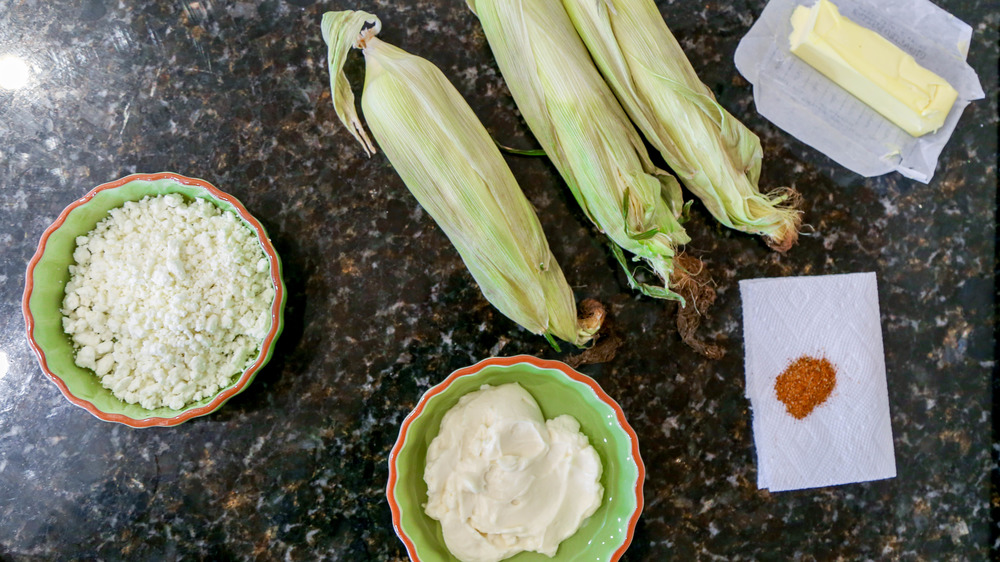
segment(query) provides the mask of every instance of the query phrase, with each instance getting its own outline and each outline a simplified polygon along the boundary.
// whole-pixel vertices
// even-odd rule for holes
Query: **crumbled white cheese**
[[[71,337],[76,348],[76,365],[93,370],[107,389],[120,399],[150,409],[165,407],[176,409],[211,396],[231,383],[259,353],[261,342],[269,328],[270,309],[274,296],[268,261],[256,236],[236,215],[200,198],[187,202],[180,194],[169,194],[127,203],[113,210],[88,235],[78,237],[62,307],[64,331]]]

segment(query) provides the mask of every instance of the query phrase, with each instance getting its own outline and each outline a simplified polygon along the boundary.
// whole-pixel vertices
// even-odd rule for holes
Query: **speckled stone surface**
[[[478,23],[461,0],[402,2],[145,2],[12,0],[0,3],[0,53],[23,58],[31,71],[26,87],[0,91],[0,559],[189,559],[394,560],[406,557],[384,496],[388,455],[401,421],[424,391],[457,368],[492,355],[528,354],[564,358],[489,307],[443,234],[416,204],[382,154],[369,159],[335,118],[318,21],[326,9],[364,8],[383,18],[383,39],[430,59],[444,70],[498,140],[521,148],[534,145],[499,75]],[[625,560],[758,559],[984,559],[989,550],[997,131],[998,7],[989,0],[944,0],[939,3],[975,29],[969,57],[988,95],[967,109],[929,186],[894,175],[862,179],[775,128],[754,112],[750,88],[731,64],[735,48],[764,3],[672,0],[659,6],[702,77],[727,108],[761,136],[765,155],[762,186],[792,185],[804,194],[808,232],[788,255],[773,254],[758,239],[719,228],[699,205],[694,206],[689,249],[710,266],[720,295],[703,329],[729,352],[720,362],[705,360],[681,344],[673,322],[676,306],[633,295],[600,236],[586,221],[550,164],[542,158],[509,158],[576,293],[607,303],[627,344],[611,363],[582,367],[619,401],[638,434],[647,470],[646,507]],[[132,173],[166,170],[204,178],[241,199],[269,230],[286,267],[287,323],[273,359],[248,389],[216,413],[170,429],[137,430],[99,421],[67,402],[41,372],[25,340],[20,304],[25,266],[43,230],[64,207],[96,185]],[[754,446],[744,391],[739,279],[858,271],[877,272],[898,477],[884,481],[777,494],[757,490]],[[360,87],[364,62],[355,53],[347,63],[347,75]]]

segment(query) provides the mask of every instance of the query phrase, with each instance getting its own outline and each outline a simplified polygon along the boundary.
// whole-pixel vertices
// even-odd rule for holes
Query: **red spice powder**
[[[778,398],[785,406],[788,413],[797,419],[803,419],[828,398],[836,384],[836,368],[825,358],[816,358],[809,356],[801,356],[789,365],[778,377],[775,383],[775,390]]]

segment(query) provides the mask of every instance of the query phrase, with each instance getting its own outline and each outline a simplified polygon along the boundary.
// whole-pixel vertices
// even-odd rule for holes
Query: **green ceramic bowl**
[[[507,358],[492,358],[454,372],[444,381],[427,391],[404,421],[389,460],[388,499],[396,532],[407,548],[410,558],[415,561],[456,561],[447,550],[439,523],[425,515],[423,507],[427,499],[427,488],[423,478],[427,447],[438,432],[443,416],[464,394],[476,390],[483,384],[498,385],[516,381],[536,399],[546,420],[566,413],[575,417],[599,455],[603,465],[602,483],[606,492],[602,505],[584,524],[578,532],[561,543],[554,558],[526,551],[507,559],[512,562],[550,561],[617,561],[630,544],[643,504],[644,467],[639,454],[637,438],[618,404],[606,394],[594,380],[577,372],[560,362],[541,360],[527,355]]]
[[[286,292],[281,273],[281,263],[265,230],[239,201],[203,180],[190,178],[170,173],[132,175],[100,186],[67,207],[43,234],[37,249],[27,268],[22,308],[26,323],[28,340],[36,355],[43,371],[59,388],[68,400],[103,420],[122,423],[134,427],[171,426],[217,410],[230,398],[246,388],[260,369],[271,358],[275,341],[282,329]],[[192,404],[181,410],[162,408],[151,410],[120,400],[101,384],[95,373],[75,365],[71,340],[62,330],[60,309],[69,277],[68,265],[72,264],[76,237],[87,233],[113,209],[127,202],[169,193],[179,193],[187,197],[207,199],[222,209],[236,213],[256,234],[270,262],[270,269],[275,295],[271,310],[270,326],[255,362],[229,385],[214,396]]]

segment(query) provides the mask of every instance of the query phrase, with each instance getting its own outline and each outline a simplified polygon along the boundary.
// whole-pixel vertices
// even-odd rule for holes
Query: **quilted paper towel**
[[[758,488],[776,492],[890,478],[896,475],[875,273],[856,273],[839,275],[744,280],[740,282],[744,327],[746,393],[751,402],[753,431],[758,461]],[[792,417],[776,396],[775,381],[788,365],[803,355],[827,358],[836,368],[836,385],[827,399],[802,420]]]

